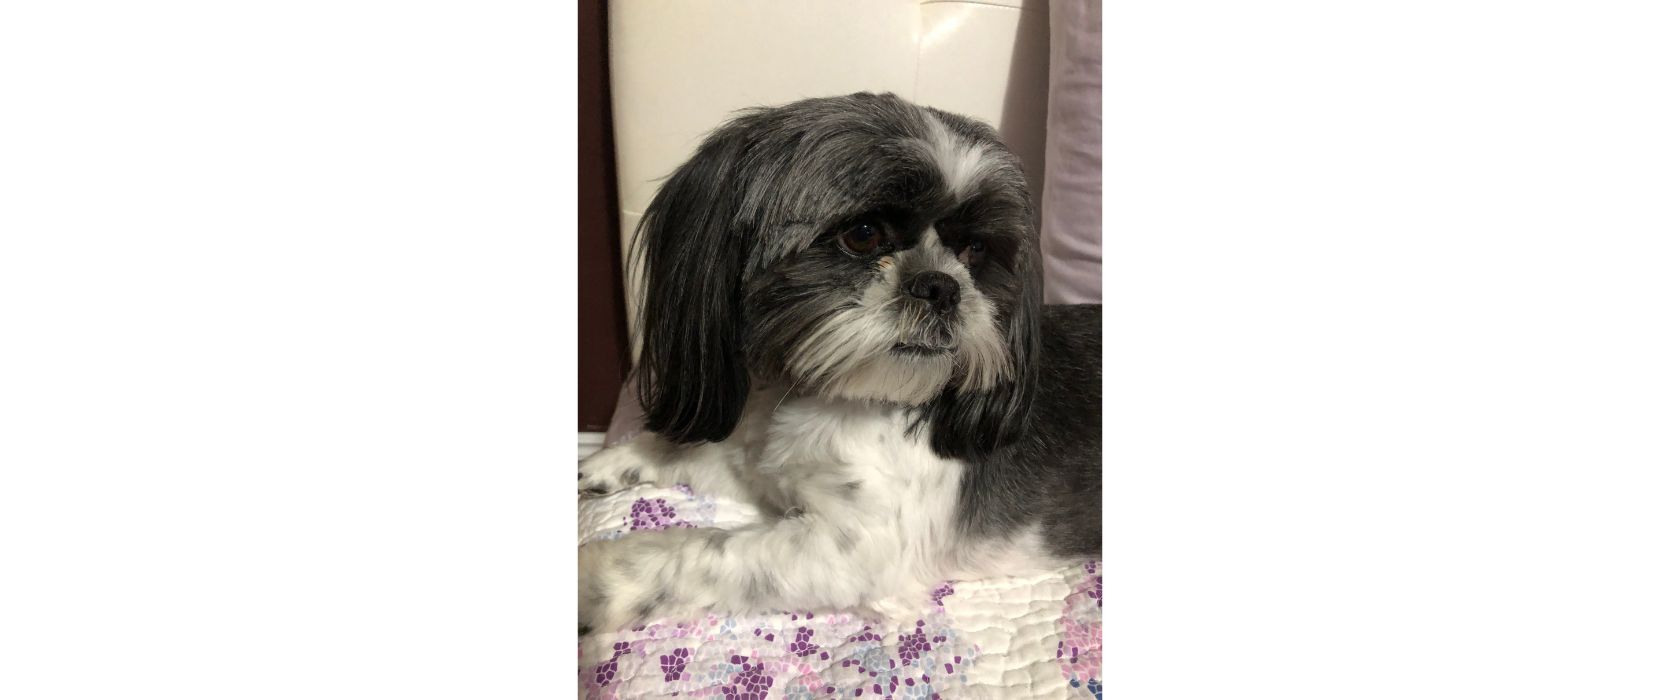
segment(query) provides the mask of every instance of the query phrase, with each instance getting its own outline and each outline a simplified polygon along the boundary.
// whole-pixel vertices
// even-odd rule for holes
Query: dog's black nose
[[[956,279],[945,273],[934,271],[924,271],[914,276],[903,285],[903,291],[911,296],[926,300],[936,314],[945,314],[955,307],[960,299],[960,287]]]

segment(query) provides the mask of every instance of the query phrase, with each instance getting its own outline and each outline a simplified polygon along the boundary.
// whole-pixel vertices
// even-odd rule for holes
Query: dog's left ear
[[[1013,375],[987,391],[966,393],[949,386],[928,408],[924,415],[931,429],[931,445],[941,457],[976,460],[1018,440],[1026,430],[1029,413],[1036,393],[1041,342],[1042,273],[1036,228],[1029,223],[1024,228],[1025,234],[1015,262],[1021,283],[1009,321],[1006,335]],[[1028,222],[1035,217],[1027,213]]]

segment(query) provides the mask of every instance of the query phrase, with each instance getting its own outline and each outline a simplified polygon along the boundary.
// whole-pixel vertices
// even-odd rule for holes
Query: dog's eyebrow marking
[[[964,200],[976,187],[978,181],[1000,167],[999,159],[987,151],[982,145],[964,141],[933,113],[924,111],[923,116],[928,128],[926,140],[921,141],[943,176],[950,194],[959,201]]]

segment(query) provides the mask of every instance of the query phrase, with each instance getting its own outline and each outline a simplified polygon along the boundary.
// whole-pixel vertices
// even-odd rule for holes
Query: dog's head
[[[649,427],[678,442],[721,440],[733,430],[753,383],[783,384],[800,393],[913,405],[932,428],[935,449],[948,456],[984,454],[1019,435],[1034,384],[1041,288],[1036,224],[1022,169],[991,128],[971,119],[911,104],[895,96],[861,93],[748,111],[722,126],[664,183],[641,222],[634,254],[643,278],[642,347],[637,373]]]

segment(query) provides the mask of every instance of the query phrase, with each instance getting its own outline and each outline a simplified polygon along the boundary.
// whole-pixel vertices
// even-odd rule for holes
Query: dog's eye
[[[985,250],[985,245],[983,241],[975,240],[968,244],[969,250],[975,253],[983,253]]]
[[[981,241],[977,239],[969,242],[959,250],[957,256],[960,262],[971,267],[981,261],[986,250],[985,244]]]
[[[852,226],[840,234],[841,245],[850,252],[857,255],[870,255],[881,251],[886,245],[886,238],[882,229],[879,225],[868,223],[861,223]]]

